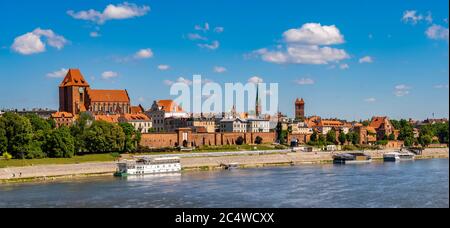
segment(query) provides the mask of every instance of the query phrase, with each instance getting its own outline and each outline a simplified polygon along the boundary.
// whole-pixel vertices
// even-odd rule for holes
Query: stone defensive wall
[[[144,147],[153,148],[158,148],[183,146],[187,147],[206,146],[212,146],[235,145],[237,140],[241,137],[244,141],[244,144],[255,144],[256,139],[259,137],[262,139],[262,143],[272,143],[276,141],[276,132],[262,133],[198,133],[194,133],[189,129],[180,129],[176,132],[172,133],[155,133],[143,134],[140,145]]]

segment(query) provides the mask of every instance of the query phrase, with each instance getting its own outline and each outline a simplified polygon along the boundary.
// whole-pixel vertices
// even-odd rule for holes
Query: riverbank
[[[199,170],[207,170],[222,169],[221,164],[237,163],[243,168],[288,165],[315,164],[332,163],[332,157],[335,153],[329,152],[307,153],[298,153],[278,152],[271,154],[251,154],[245,155],[241,154],[237,155],[221,156],[181,157],[181,162],[184,171]],[[94,176],[111,175],[115,172],[116,166],[115,162],[95,162],[91,163],[71,164],[45,165],[41,165],[21,167],[0,168],[0,183],[40,181],[47,181]],[[416,159],[436,159],[438,158],[449,159],[449,148],[438,148],[436,149],[428,149],[424,150],[422,155],[416,157]],[[366,151],[367,154],[372,156],[373,160],[382,160],[383,154],[391,151]]]

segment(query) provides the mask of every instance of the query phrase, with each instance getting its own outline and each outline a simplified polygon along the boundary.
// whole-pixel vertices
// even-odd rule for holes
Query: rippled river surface
[[[0,185],[0,207],[148,207],[152,208],[183,207],[205,208],[216,207],[236,208],[249,207],[253,208],[264,207],[274,208],[346,207],[449,207],[449,159],[394,163],[375,163],[367,165],[306,165],[291,167],[282,167],[251,169],[239,169],[228,171],[194,172],[172,175],[150,176],[142,178],[115,178],[111,177],[93,178],[47,183],[36,183]]]

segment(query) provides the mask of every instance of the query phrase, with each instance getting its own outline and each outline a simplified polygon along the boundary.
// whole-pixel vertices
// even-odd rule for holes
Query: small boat
[[[117,163],[118,168],[114,176],[121,177],[132,175],[142,176],[143,175],[151,174],[174,173],[181,172],[181,165],[180,158],[176,157],[156,158],[147,158],[143,157],[145,158],[140,158],[136,160],[126,161],[121,162]]]
[[[394,152],[392,153],[387,153],[383,155],[383,158],[385,162],[393,162],[406,161],[410,161],[415,160],[415,154],[409,152],[403,153],[405,152]]]
[[[333,163],[336,164],[361,164],[370,163],[372,162],[372,158],[370,156],[363,153],[347,153],[345,154],[338,154],[333,156]]]

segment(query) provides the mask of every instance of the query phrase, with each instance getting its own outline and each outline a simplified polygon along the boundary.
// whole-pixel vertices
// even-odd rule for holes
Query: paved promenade
[[[257,167],[262,166],[295,164],[293,165],[332,162],[333,152],[292,153],[285,150],[281,151],[266,151],[211,153],[183,154],[173,154],[172,156],[180,156],[183,169],[210,169],[219,168],[221,164],[237,163],[246,167]],[[0,169],[0,180],[23,179],[51,179],[54,177],[69,177],[91,175],[111,174],[115,172],[117,165],[113,162],[102,162],[100,163],[89,163],[62,165],[44,165],[23,167],[5,168]],[[440,149],[428,149],[423,152],[423,155],[417,157],[417,159],[443,158],[449,158],[449,148],[442,148]],[[382,151],[365,151],[375,159],[382,159],[384,153],[393,152],[390,150]]]

